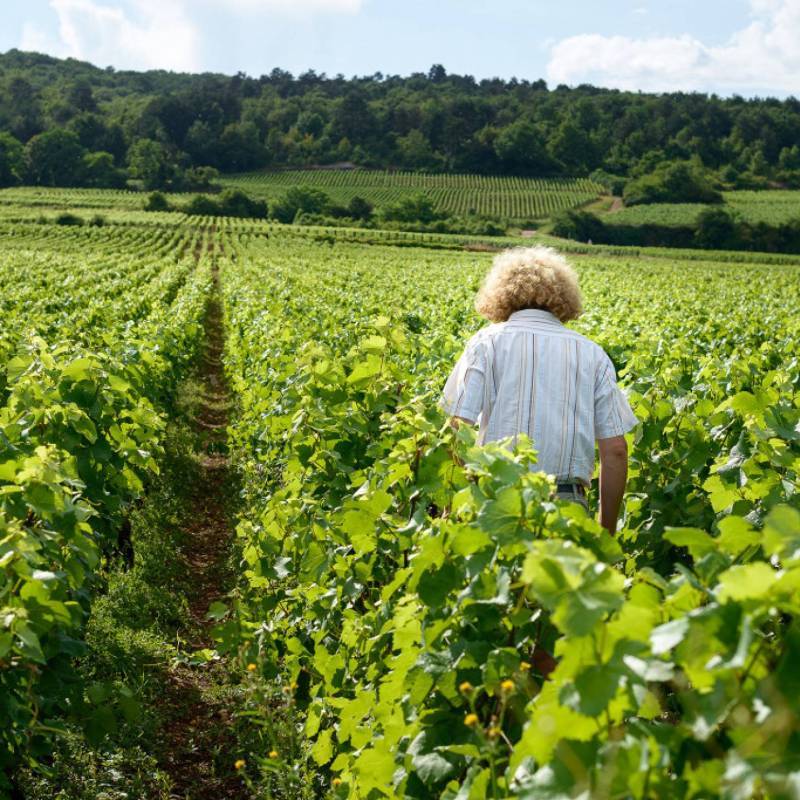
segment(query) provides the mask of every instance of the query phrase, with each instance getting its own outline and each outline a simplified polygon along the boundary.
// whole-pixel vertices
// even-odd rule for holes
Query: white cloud
[[[205,0],[205,2],[215,5],[252,12],[277,12],[285,15],[298,16],[306,16],[317,13],[352,14],[359,12],[364,4],[364,0]]]
[[[34,26],[26,25],[23,30],[21,48],[41,51],[63,57],[70,56],[104,66],[111,64],[119,68],[145,69],[158,68],[189,71],[199,69],[199,33],[189,18],[181,0],[130,0],[131,15],[119,2],[103,3],[92,0],[50,0],[50,5],[58,18],[58,38],[53,38]]]
[[[559,42],[551,48],[547,70],[548,80],[555,84],[591,83],[623,89],[656,91],[685,90],[800,95],[800,0],[751,0],[751,22],[721,46],[710,46],[692,36],[636,38],[593,34],[573,36]]]

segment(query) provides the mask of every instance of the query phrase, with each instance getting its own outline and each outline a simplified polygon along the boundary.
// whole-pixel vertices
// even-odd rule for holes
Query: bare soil
[[[225,447],[229,397],[222,367],[223,327],[217,276],[215,272],[213,293],[209,303],[205,324],[206,342],[198,373],[198,393],[192,425],[196,439],[197,474],[191,476],[187,492],[190,507],[183,526],[185,542],[182,555],[187,573],[186,589],[190,621],[188,629],[182,632],[181,650],[189,657],[194,650],[213,647],[208,631],[212,623],[208,616],[209,605],[223,598],[232,581],[228,560],[233,533],[227,500],[231,493],[230,466]],[[237,754],[231,751],[235,737],[224,664],[206,664],[178,663],[169,670],[161,710],[165,720],[159,733],[158,750],[162,767],[174,781],[171,796],[177,800],[222,800],[247,797],[247,793],[233,766]]]

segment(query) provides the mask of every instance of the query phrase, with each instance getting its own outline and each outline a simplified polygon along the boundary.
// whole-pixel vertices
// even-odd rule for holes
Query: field
[[[630,436],[630,473],[621,532],[613,539],[576,506],[550,501],[548,478],[528,471],[533,449],[476,448],[472,432],[451,430],[435,403],[467,336],[482,326],[470,303],[493,255],[465,237],[304,228],[257,221],[144,213],[123,193],[49,193],[45,210],[20,190],[11,216],[0,215],[0,591],[5,617],[0,633],[0,766],[36,800],[80,783],[57,741],[78,739],[79,765],[96,750],[123,754],[91,768],[135,796],[167,798],[205,785],[210,796],[299,798],[792,797],[797,785],[800,638],[800,260],[570,245],[588,311],[573,325],[607,349],[641,424]],[[55,226],[48,215],[61,206],[106,217],[102,226]],[[131,761],[134,751],[161,788],[142,789]],[[535,648],[555,654],[559,667],[544,681]],[[176,471],[168,455],[177,440],[193,450]],[[132,563],[119,557],[132,519]],[[52,768],[34,780],[27,758]]]
[[[762,222],[773,225],[778,225],[794,220],[800,219],[800,191],[740,191],[724,193],[724,208],[740,216],[743,221],[754,223]],[[610,224],[627,225],[641,225],[692,226],[700,212],[710,206],[694,203],[683,204],[655,204],[628,207],[604,216],[603,220]]]
[[[587,179],[534,179],[514,177],[488,177],[473,175],[423,175],[416,173],[359,170],[294,170],[254,173],[225,177],[223,184],[241,188],[254,196],[275,200],[292,186],[308,185],[323,190],[337,203],[345,204],[354,196],[361,196],[377,207],[383,207],[420,192],[431,198],[437,210],[453,215],[477,215],[515,220],[530,220],[547,218],[558,211],[580,205],[596,198],[602,188]]]

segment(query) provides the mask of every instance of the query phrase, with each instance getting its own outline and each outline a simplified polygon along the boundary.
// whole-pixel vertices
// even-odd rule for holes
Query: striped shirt
[[[538,454],[535,469],[551,474],[559,481],[580,481],[588,486],[594,471],[595,440],[623,435],[638,423],[625,396],[617,384],[613,363],[600,346],[564,325],[549,311],[526,309],[512,313],[506,322],[489,325],[472,336],[446,383],[440,403],[446,413],[473,423],[479,421],[479,444],[525,433],[531,438]]]

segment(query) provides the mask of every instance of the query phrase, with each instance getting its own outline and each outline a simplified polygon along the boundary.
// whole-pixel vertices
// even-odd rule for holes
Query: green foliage
[[[50,350],[39,340],[11,361],[7,403],[0,413],[1,552],[0,598],[5,612],[0,655],[7,663],[0,676],[0,694],[4,699],[3,752],[10,755],[26,740],[35,742],[47,731],[47,720],[58,710],[66,710],[74,700],[64,691],[53,692],[56,681],[70,682],[73,657],[82,654],[81,634],[102,552],[113,544],[126,507],[142,493],[144,476],[156,469],[161,421],[148,401],[136,390],[136,378],[121,365],[97,357]],[[41,668],[47,680],[40,681]]]
[[[556,236],[567,239],[573,239],[586,242],[591,241],[601,242],[605,240],[603,222],[595,215],[585,211],[577,210],[568,210],[561,213],[555,218],[552,233]]]
[[[721,208],[706,208],[698,215],[694,237],[698,247],[718,249],[736,249],[737,241],[736,224],[733,217],[725,210]]]
[[[374,208],[370,202],[360,196],[354,195],[349,201],[346,207],[347,213],[352,219],[369,220],[372,216]]]
[[[437,216],[498,218],[516,220],[524,223],[530,220],[545,218],[562,209],[569,208],[596,198],[601,187],[590,180],[582,179],[484,177],[479,175],[439,175],[402,172],[383,172],[359,169],[355,170],[284,170],[223,177],[222,184],[242,188],[252,195],[266,198],[272,203],[282,203],[288,190],[297,186],[322,190],[329,198],[329,203],[347,208],[354,197],[362,198],[378,210],[414,202],[423,193],[432,203]],[[292,222],[300,205],[295,201],[279,219],[283,222]],[[324,213],[303,208],[303,213]]]
[[[206,216],[224,216],[246,218],[265,218],[267,214],[267,205],[265,201],[253,199],[239,189],[225,189],[217,199],[204,195],[196,195],[183,209],[186,214]]]
[[[310,72],[295,76],[279,68],[262,76],[110,71],[80,61],[12,50],[0,56],[0,128],[26,144],[33,136],[62,127],[75,132],[85,150],[111,152],[118,167],[124,165],[142,138],[167,149],[172,166],[238,171],[274,166],[314,166],[348,162],[379,168],[491,175],[588,175],[600,169],[604,174],[632,178],[652,171],[660,161],[698,159],[732,188],[763,188],[775,183],[800,187],[798,160],[800,113],[793,99],[721,97],[685,93],[649,94],[608,90],[587,85],[549,89],[544,81],[485,79],[446,73],[436,67],[407,76],[360,76],[349,79]],[[185,190],[205,191],[207,187],[194,185]],[[69,185],[80,185],[76,172]]]
[[[168,211],[172,209],[165,194],[161,192],[157,191],[149,194],[144,207],[145,211]]]
[[[798,506],[797,279],[779,270],[586,259],[580,265],[588,315],[579,328],[598,339],[617,362],[641,425],[631,440],[630,489],[622,532],[613,540],[577,506],[552,500],[549,478],[528,469],[536,454],[526,441],[510,452],[498,444],[477,448],[471,430],[451,431],[434,404],[443,378],[477,321],[466,315],[467,302],[489,261],[454,255],[270,240],[230,240],[222,284],[230,326],[225,363],[241,409],[231,428],[233,451],[242,468],[245,511],[238,528],[243,557],[241,585],[218,616],[217,644],[297,690],[296,700],[306,714],[311,761],[338,778],[340,792],[356,797],[595,797],[784,796],[791,791],[796,756],[797,682],[792,665],[797,657]],[[533,654],[539,647],[554,653],[559,666],[542,682]]]
[[[123,188],[126,183],[126,176],[124,171],[115,167],[113,157],[110,153],[102,152],[94,152],[83,155],[82,173],[83,177],[82,184],[88,187],[103,188]]]
[[[427,223],[433,222],[438,216],[431,199],[423,193],[419,193],[403,199],[382,209],[382,218],[388,221],[392,221],[412,223],[416,222]]]
[[[600,169],[591,173],[590,178],[595,182],[604,187],[609,194],[619,197],[623,197],[624,189],[628,179],[619,175],[612,174]]]
[[[26,176],[31,182],[47,186],[67,186],[80,184],[82,175],[84,151],[75,133],[61,129],[53,129],[32,138],[25,147],[26,169]]]
[[[635,179],[626,184],[623,195],[626,205],[679,202],[690,203],[722,203],[722,195],[712,184],[701,168],[691,162],[663,162],[651,173]]]
[[[726,194],[726,205],[682,204],[659,203],[651,205],[634,206],[599,217],[588,212],[576,211],[564,212],[556,218],[552,233],[560,237],[608,244],[760,251],[765,252],[800,253],[800,195],[793,192],[734,192]]]
[[[6,789],[5,773],[21,756],[34,762],[51,751],[51,738],[63,732],[65,723],[81,727],[91,740],[98,743],[116,724],[116,715],[132,712],[135,704],[129,688],[106,682],[86,682],[76,670],[76,659],[85,653],[85,628],[94,596],[104,588],[104,568],[116,552],[123,523],[159,467],[164,407],[195,354],[210,280],[208,261],[175,258],[172,245],[145,229],[136,258],[123,246],[108,246],[120,232],[94,226],[54,229],[52,237],[29,232],[6,244],[0,254],[0,270],[12,269],[15,281],[4,281],[2,299],[7,323],[0,332],[0,601],[0,636],[0,788]],[[20,257],[36,269],[22,272],[15,260]],[[58,344],[48,345],[36,330]],[[55,286],[63,287],[53,302]]]
[[[330,197],[323,190],[310,186],[299,186],[288,189],[285,194],[272,205],[271,216],[278,221],[289,224],[293,222],[299,214],[324,214],[330,209],[331,203]]]
[[[24,150],[22,144],[8,132],[0,131],[0,187],[11,186],[21,183],[24,175]]]
[[[157,142],[147,139],[139,139],[130,148],[128,154],[128,166],[131,177],[141,180],[144,189],[156,189],[166,187],[174,176],[174,168],[170,161],[169,156],[164,146]]]
[[[84,224],[84,219],[80,216],[70,212],[62,212],[55,217],[55,222],[57,225],[68,226],[79,226]]]

